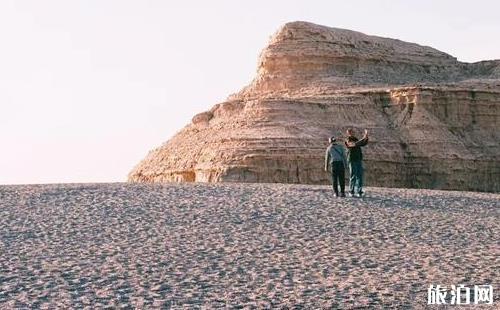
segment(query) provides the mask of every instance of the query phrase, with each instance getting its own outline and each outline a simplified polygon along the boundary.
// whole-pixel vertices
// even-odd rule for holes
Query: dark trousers
[[[333,186],[334,193],[338,195],[339,193],[338,186],[340,183],[340,191],[343,195],[345,192],[345,169],[344,165],[342,161],[333,161],[331,165],[332,186]]]

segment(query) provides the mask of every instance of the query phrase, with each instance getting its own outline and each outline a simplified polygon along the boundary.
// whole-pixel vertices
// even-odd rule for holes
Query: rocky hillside
[[[373,186],[408,187],[490,191],[500,191],[500,60],[464,63],[449,55],[432,48],[398,40],[366,35],[358,32],[321,26],[304,22],[293,22],[285,25],[273,36],[259,58],[257,75],[251,84],[210,110],[194,116],[192,122],[159,148],[153,150],[129,173],[129,181],[136,182],[217,182],[222,181],[324,184],[328,182],[328,176],[323,170],[323,158],[328,136],[341,136],[350,126],[359,132],[366,127],[370,131],[371,143],[365,149],[367,184]]]

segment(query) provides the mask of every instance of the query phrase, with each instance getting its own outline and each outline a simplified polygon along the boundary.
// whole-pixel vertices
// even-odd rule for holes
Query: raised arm
[[[360,140],[354,143],[354,146],[360,146],[360,147],[364,146],[368,144],[368,136],[364,136],[363,139]]]
[[[356,147],[359,146],[361,147],[367,145],[368,143],[368,130],[365,129],[363,138],[360,140],[354,143],[352,143],[353,147],[356,146]]]

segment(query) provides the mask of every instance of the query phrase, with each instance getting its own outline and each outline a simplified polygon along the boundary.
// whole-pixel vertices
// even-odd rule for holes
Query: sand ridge
[[[491,284],[498,289],[500,282],[500,194],[401,189],[368,188],[368,198],[335,199],[327,186],[267,184],[114,184],[85,184],[0,186],[0,308],[98,308],[113,307],[136,308],[214,308],[229,307],[274,308],[290,307],[299,308],[424,308],[427,301],[427,289],[430,284],[457,285]]]

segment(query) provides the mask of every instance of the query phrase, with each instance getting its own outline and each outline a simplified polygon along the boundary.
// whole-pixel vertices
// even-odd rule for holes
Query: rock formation
[[[291,22],[281,27],[260,55],[257,75],[251,84],[209,110],[193,117],[192,122],[159,148],[153,150],[129,173],[129,181],[136,182],[267,182],[325,184],[329,182],[329,177],[323,170],[324,153],[328,137],[342,135],[349,126],[360,132],[365,128],[369,129],[371,142],[364,150],[367,186],[407,187],[489,191],[500,192],[500,60],[464,63],[449,55],[432,48],[398,40],[367,35],[353,31],[326,27],[304,22]]]

